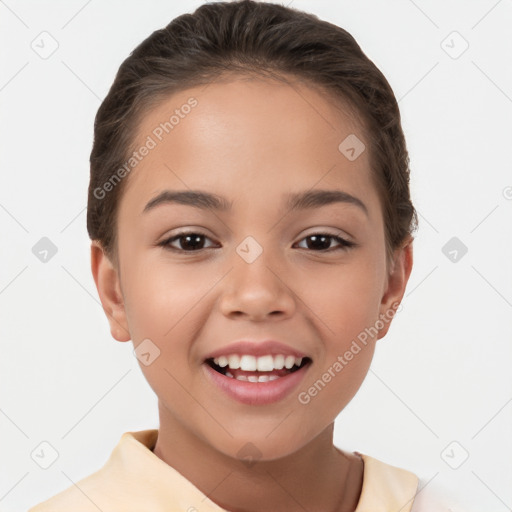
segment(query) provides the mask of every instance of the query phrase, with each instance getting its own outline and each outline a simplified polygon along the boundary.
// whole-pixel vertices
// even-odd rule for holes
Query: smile
[[[291,355],[277,354],[270,354],[258,356],[247,354],[231,354],[207,359],[203,365],[209,378],[226,394],[239,402],[250,405],[261,405],[273,403],[283,399],[300,383],[312,361],[309,357],[296,357]]]
[[[227,377],[254,383],[259,382],[268,382],[276,380],[298,370],[309,362],[310,358],[295,357],[291,355],[285,355],[281,354],[275,355],[267,355],[259,356],[234,354],[210,359],[206,361],[213,369]]]

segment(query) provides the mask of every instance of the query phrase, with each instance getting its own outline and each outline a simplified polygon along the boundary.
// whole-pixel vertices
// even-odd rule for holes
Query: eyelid
[[[331,232],[331,228],[316,228],[315,230],[302,235],[293,245],[297,244],[314,235],[327,237],[337,241],[338,245],[333,247],[316,251],[312,249],[304,248],[300,248],[310,252],[323,254],[327,253],[331,253],[339,251],[346,251],[359,245],[348,237],[345,236],[343,231],[337,230],[336,234]],[[155,244],[171,251],[184,254],[193,254],[200,253],[208,249],[216,248],[211,246],[189,251],[174,247],[170,244],[183,237],[189,235],[197,235],[214,242],[213,238],[206,234],[202,229],[188,228],[184,228],[177,232],[165,237],[162,241]]]
[[[177,228],[173,230],[166,231],[166,234],[161,237],[161,241],[164,242],[172,238],[180,236],[184,236],[190,234],[195,234],[204,236],[213,239],[209,232],[206,228],[192,225],[193,226],[187,227]]]
[[[169,250],[177,252],[186,253],[198,253],[201,251],[212,248],[212,246],[199,249],[195,251],[187,251],[171,246],[170,243],[175,241],[182,237],[189,235],[198,235],[203,237],[215,243],[212,237],[211,237],[203,231],[203,228],[199,229],[193,228],[183,228],[182,230],[166,236],[159,242],[157,242],[156,246],[161,246]]]
[[[311,236],[317,234],[321,234],[341,238],[350,243],[355,243],[354,237],[347,232],[338,228],[328,227],[323,227],[319,227],[311,228],[311,230],[307,230],[302,236],[303,237]]]
[[[347,237],[343,236],[343,232],[340,234],[335,234],[329,231],[319,229],[310,233],[304,235],[295,243],[300,243],[304,240],[312,236],[318,235],[325,236],[334,240],[338,242],[338,246],[331,248],[316,251],[309,249],[304,249],[313,253],[317,252],[321,254],[324,253],[334,252],[340,250],[347,250],[358,246],[359,244],[351,240]]]

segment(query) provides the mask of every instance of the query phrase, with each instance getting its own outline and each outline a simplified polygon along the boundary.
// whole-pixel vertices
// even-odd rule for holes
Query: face
[[[102,302],[110,318],[112,335],[121,342],[131,339],[141,355],[141,369],[159,399],[161,416],[221,453],[238,458],[240,448],[250,441],[264,460],[292,454],[326,430],[358,390],[368,370],[376,341],[387,332],[393,313],[403,294],[411,266],[410,246],[399,253],[392,273],[387,272],[383,219],[378,194],[372,182],[367,151],[350,160],[340,145],[351,133],[364,143],[364,135],[358,124],[320,92],[305,85],[239,77],[177,93],[146,114],[140,126],[135,147],[149,147],[129,176],[119,207],[117,225],[119,265],[117,269],[93,247],[93,270]]]

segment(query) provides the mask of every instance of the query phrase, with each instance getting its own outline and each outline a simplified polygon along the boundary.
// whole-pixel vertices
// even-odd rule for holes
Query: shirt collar
[[[158,436],[158,429],[124,433],[102,470],[106,473],[120,475],[129,482],[133,482],[144,498],[145,510],[151,509],[150,504],[157,506],[165,502],[168,510],[185,511],[194,509],[206,512],[229,512],[213,502],[193,484],[173,467],[168,465],[152,452]],[[417,476],[408,471],[382,462],[367,455],[355,452],[363,458],[364,466],[362,492],[355,512],[410,512],[419,482]]]

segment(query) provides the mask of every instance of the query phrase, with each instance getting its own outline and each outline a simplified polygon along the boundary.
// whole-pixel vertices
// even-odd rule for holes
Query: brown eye
[[[317,234],[309,235],[300,241],[307,240],[305,248],[318,252],[331,250],[337,250],[349,248],[356,244],[342,238],[338,236],[332,235],[325,233],[323,234],[319,233]],[[332,241],[337,242],[338,246],[333,248],[331,245]]]
[[[191,252],[205,249],[205,241],[210,239],[203,234],[195,232],[182,232],[164,241],[158,245],[174,250],[185,252]]]

